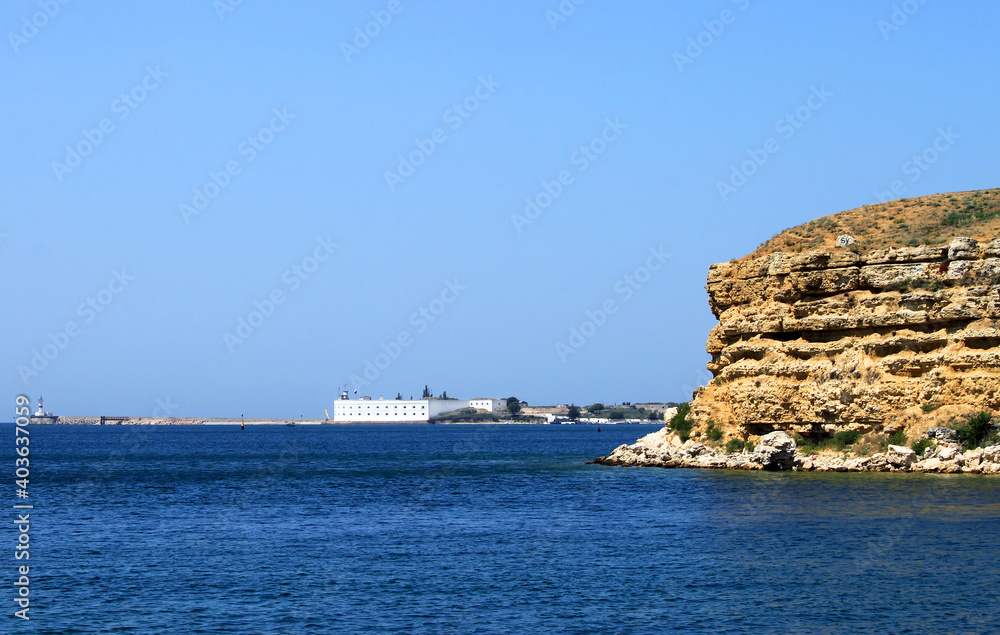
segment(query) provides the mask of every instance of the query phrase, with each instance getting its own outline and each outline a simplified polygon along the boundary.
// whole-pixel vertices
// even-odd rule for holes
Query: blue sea
[[[1000,478],[969,475],[768,473],[602,467],[585,463],[656,429],[658,425],[471,426],[121,427],[31,427],[31,621],[13,618],[16,528],[4,523],[4,633],[272,634],[390,633],[998,633],[1000,623]],[[13,506],[13,425],[5,424],[9,500]]]

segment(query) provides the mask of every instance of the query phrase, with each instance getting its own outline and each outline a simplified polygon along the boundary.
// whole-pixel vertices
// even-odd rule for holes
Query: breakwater
[[[202,417],[198,418],[125,416],[67,416],[31,417],[31,425],[240,425],[242,418],[220,418]],[[244,418],[242,422],[246,425],[286,425],[291,422],[297,425],[307,425],[334,424],[334,421],[325,419],[257,418]]]

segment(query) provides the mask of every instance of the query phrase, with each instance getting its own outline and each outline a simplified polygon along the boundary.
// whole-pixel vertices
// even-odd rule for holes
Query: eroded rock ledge
[[[755,439],[777,429],[795,432],[814,439],[844,429],[891,433],[902,428],[914,433],[941,422],[942,417],[962,416],[974,410],[1000,410],[1000,239],[983,245],[969,238],[954,238],[949,245],[889,248],[863,254],[844,249],[823,249],[793,255],[780,252],[749,260],[711,265],[707,286],[711,309],[719,321],[707,342],[713,380],[695,393],[691,406],[697,434],[711,422],[730,438]],[[718,463],[724,459],[714,455],[703,461]]]
[[[908,472],[1000,474],[1000,446],[993,446],[962,452],[961,446],[946,441],[926,450],[921,458],[911,448],[889,445],[887,451],[868,457],[846,458],[828,455],[802,455],[797,452],[796,444],[792,437],[781,431],[772,432],[762,437],[753,452],[730,454],[691,440],[682,443],[678,437],[664,428],[638,440],[634,444],[618,446],[609,457],[599,457],[593,463],[616,466],[641,466],[671,468],[706,468],[727,469],[862,472]]]

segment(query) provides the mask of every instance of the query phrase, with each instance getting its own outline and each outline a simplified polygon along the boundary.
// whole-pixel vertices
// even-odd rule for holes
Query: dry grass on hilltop
[[[862,252],[888,247],[944,244],[957,235],[985,241],[1000,237],[1000,188],[964,192],[946,193],[898,200],[856,208],[820,218],[783,231],[764,243],[745,258],[752,258],[779,251],[793,253],[822,248],[833,248],[838,235],[847,234],[855,238],[857,246],[852,249]]]

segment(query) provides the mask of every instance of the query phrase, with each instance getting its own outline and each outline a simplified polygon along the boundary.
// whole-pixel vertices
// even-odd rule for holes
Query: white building
[[[484,405],[476,406],[472,402],[496,402],[500,400],[483,399],[471,400],[441,399],[402,400],[380,398],[376,400],[364,396],[358,399],[349,399],[346,390],[334,404],[333,422],[338,423],[350,422],[355,423],[398,423],[427,421],[431,418],[440,414],[466,408],[478,408],[485,409]]]
[[[506,401],[497,399],[487,398],[476,398],[469,400],[469,407],[490,412],[495,412],[504,409],[506,406]]]

